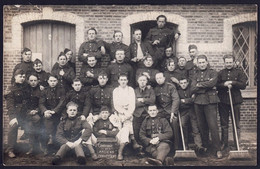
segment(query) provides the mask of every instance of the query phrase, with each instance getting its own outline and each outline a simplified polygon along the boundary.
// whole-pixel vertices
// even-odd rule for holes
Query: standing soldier
[[[222,154],[220,146],[220,141],[217,122],[217,104],[219,101],[216,91],[217,77],[217,73],[214,69],[209,68],[207,58],[205,55],[199,55],[197,58],[198,68],[197,72],[192,79],[192,83],[191,87],[195,94],[194,105],[195,110],[198,122],[199,129],[202,137],[202,142],[204,147],[208,148],[209,140],[209,131],[211,132],[212,144],[216,153],[217,158],[222,158]]]
[[[172,47],[175,42],[179,37],[180,36],[180,32],[176,30],[172,30],[170,29],[166,26],[167,20],[166,16],[164,15],[160,15],[156,18],[157,22],[157,26],[153,28],[150,29],[145,39],[147,41],[152,45],[155,52],[155,55],[158,60],[156,60],[160,62],[164,54],[165,49],[170,46]],[[154,62],[157,64],[159,62]]]
[[[196,45],[192,44],[191,46],[190,44],[188,48],[189,52],[190,59],[191,60],[187,61],[186,66],[186,70],[187,68],[189,78],[192,79],[192,76],[196,73],[197,67],[197,60],[198,50]]]
[[[33,71],[33,62],[31,61],[32,51],[28,48],[24,48],[22,52],[21,51],[22,57],[22,62],[16,65],[13,71],[13,76],[11,80],[12,85],[13,84],[15,80],[14,77],[14,73],[15,73],[17,69],[22,69],[24,72],[26,76]]]
[[[100,72],[97,79],[98,79],[99,85],[92,87],[89,91],[85,101],[85,105],[83,111],[84,115],[86,116],[88,121],[90,125],[93,125],[95,121],[96,121],[99,119],[99,115],[102,106],[106,106],[109,108],[109,112],[114,112],[111,105],[112,99],[112,89],[111,87],[107,85],[108,80],[108,76],[106,72]]]
[[[87,57],[87,61],[88,65],[84,66],[82,66],[79,77],[84,86],[88,88],[86,89],[91,89],[89,88],[98,84],[97,77],[99,73],[101,70],[101,68],[98,68],[97,65],[97,60],[94,55],[90,55]]]
[[[17,156],[14,153],[14,149],[17,141],[18,127],[22,125],[25,123],[26,107],[26,102],[28,99],[28,87],[26,83],[25,82],[25,74],[23,70],[21,69],[16,69],[16,70],[13,75],[14,75],[14,82],[11,87],[9,92],[5,97],[7,101],[7,105],[8,113],[10,121],[9,123],[8,140],[8,146],[7,150],[9,158],[13,158]]]
[[[220,99],[219,108],[219,110],[221,125],[222,132],[221,137],[222,144],[221,148],[222,150],[228,147],[228,131],[229,119],[229,115],[231,111],[229,96],[228,92],[228,88],[230,88],[231,92],[234,110],[237,130],[238,132],[238,138],[240,138],[240,108],[241,104],[243,101],[240,90],[242,90],[246,88],[247,77],[246,76],[239,68],[234,68],[234,63],[235,59],[233,55],[226,55],[223,57],[225,68],[226,69],[221,70],[218,75],[218,82],[217,87],[218,91],[218,95]],[[236,141],[235,144],[236,146]]]
[[[90,55],[95,56],[98,61],[98,63],[100,62],[102,55],[104,55],[106,51],[104,46],[104,42],[101,40],[96,40],[97,32],[95,28],[91,28],[87,31],[88,41],[82,43],[79,49],[78,55],[79,61],[83,62],[83,65],[81,66],[84,66],[88,64],[87,61],[87,56]],[[99,64],[98,66],[100,66]]]
[[[142,33],[140,29],[135,29],[133,33],[134,42],[130,44],[129,48],[130,52],[130,58],[131,64],[135,69],[138,68],[144,67],[143,62],[143,61],[149,53],[153,58],[154,61],[157,58],[154,58],[154,51],[149,43],[142,41]]]
[[[114,40],[113,42],[109,44],[110,43],[105,43],[106,47],[107,49],[108,47],[108,54],[109,52],[111,62],[114,63],[116,62],[115,56],[115,52],[119,49],[123,49],[125,52],[126,57],[125,58],[125,62],[129,63],[130,59],[129,47],[126,44],[122,43],[123,33],[120,31],[114,31],[114,32],[113,36]]]
[[[107,67],[107,72],[110,80],[110,84],[112,87],[116,87],[120,84],[118,84],[118,79],[119,75],[124,74],[128,76],[129,83],[127,83],[131,86],[135,85],[134,84],[134,71],[130,64],[126,63],[125,62],[125,51],[122,49],[118,49],[115,54],[116,60],[116,61],[117,62],[113,63]]]
[[[44,123],[46,138],[47,136],[46,141],[48,146],[53,145],[57,126],[60,120],[61,114],[62,111],[65,98],[65,91],[64,89],[57,86],[58,82],[58,80],[57,76],[50,74],[48,80],[49,87],[43,91],[42,95],[39,101],[39,105],[41,112],[44,117]],[[47,154],[48,153],[48,149],[44,149],[47,150],[43,153]]]
[[[40,90],[43,90],[48,87],[48,83],[47,80],[48,82],[49,73],[48,73],[43,70],[43,65],[41,60],[37,59],[33,62],[34,73],[36,73],[38,77],[40,88]]]
[[[180,143],[179,142],[179,134],[178,136],[179,129],[177,121],[177,115],[180,101],[178,93],[174,85],[171,84],[166,82],[166,79],[163,73],[160,72],[156,74],[156,80],[158,84],[154,89],[156,97],[156,104],[158,107],[159,112],[159,116],[166,118],[170,123],[172,127],[174,135],[174,148],[177,149],[178,149]]]

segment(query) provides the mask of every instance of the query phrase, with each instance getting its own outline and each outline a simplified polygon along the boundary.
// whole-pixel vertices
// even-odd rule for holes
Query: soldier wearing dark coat
[[[104,42],[101,40],[96,40],[97,32],[95,28],[91,28],[87,30],[88,41],[82,43],[79,49],[78,56],[79,61],[86,65],[88,64],[87,61],[87,56],[92,55],[90,56],[95,56],[98,61],[98,66],[100,66],[100,64],[99,64],[102,57],[102,55],[104,55],[106,51],[104,46]]]
[[[33,72],[33,62],[31,61],[32,51],[30,49],[26,48],[25,47],[21,53],[22,55],[22,62],[18,64],[17,64],[13,70],[13,75],[11,81],[12,85],[13,84],[15,80],[14,77],[14,73],[15,73],[17,69],[19,69],[23,70],[26,76],[32,72]]]
[[[201,134],[203,146],[208,148],[209,144],[209,131],[211,132],[212,144],[213,148],[216,153],[217,158],[222,158],[222,154],[220,146],[220,141],[217,122],[217,103],[220,102],[216,92],[217,76],[217,72],[209,67],[208,64],[207,57],[204,55],[199,55],[197,58],[198,65],[198,69],[196,73],[192,78],[192,83],[191,87],[195,94],[194,105],[195,110],[197,117],[199,128]]]
[[[49,73],[46,72],[42,69],[43,67],[42,61],[38,59],[36,59],[33,63],[33,67],[34,71],[33,72],[37,74],[39,82],[40,88],[42,90],[43,90],[48,87],[48,83],[47,80],[48,82]]]
[[[167,119],[164,118],[157,115],[158,114],[158,110],[156,105],[152,105],[148,106],[148,112],[149,116],[145,118],[143,122],[142,123],[139,134],[140,136],[141,141],[147,152],[152,155],[153,158],[148,158],[148,162],[152,164],[158,165],[162,165],[165,160],[166,157],[170,151],[171,143],[170,139],[171,141],[173,134],[173,132],[171,127]]]
[[[71,85],[73,80],[76,76],[76,75],[72,67],[69,67],[68,63],[67,65],[67,58],[63,52],[62,51],[58,57],[58,66],[53,67],[51,72],[52,74],[57,76],[58,78],[59,84],[58,82],[58,87],[62,88],[66,91],[69,91],[71,89]]]
[[[52,161],[52,164],[55,165],[59,164],[69,150],[74,149],[77,157],[77,162],[82,165],[86,163],[84,151],[83,150],[82,141],[87,141],[90,137],[92,133],[92,131],[91,127],[87,122],[87,121],[80,119],[82,118],[77,115],[77,106],[78,105],[73,102],[70,102],[66,105],[68,117],[61,121],[60,122],[57,128],[57,131],[56,135],[57,141],[61,146],[57,153]]]
[[[241,104],[243,101],[242,95],[240,90],[244,90],[246,87],[247,78],[246,76],[240,68],[235,68],[234,65],[234,60],[235,60],[234,56],[230,55],[226,55],[223,57],[225,68],[218,73],[218,81],[217,85],[218,95],[220,100],[219,107],[218,105],[219,110],[221,125],[222,132],[221,133],[221,140],[222,144],[221,148],[223,149],[228,147],[228,134],[229,116],[231,112],[230,101],[228,91],[229,93],[228,88],[232,89],[231,90],[232,101],[233,105],[236,123],[236,125],[238,133],[238,138],[240,138],[240,110]],[[236,144],[235,140],[234,138],[235,146]]]
[[[15,153],[14,155],[14,150],[17,140],[18,128],[19,126],[23,126],[25,122],[26,112],[26,105],[29,95],[28,90],[28,86],[25,82],[25,72],[21,69],[17,69],[14,73],[14,82],[10,88],[10,92],[4,96],[6,99],[8,112],[7,113],[9,116],[9,120],[10,120],[9,124],[8,139],[8,149],[7,147],[8,156],[12,158],[16,157]]]
[[[173,60],[175,63],[176,64],[178,63],[178,59],[173,53],[173,48],[171,47],[167,47],[165,50],[165,54],[158,66],[159,66],[161,72],[163,72],[167,70],[167,64],[168,60]]]
[[[42,115],[44,119],[43,120],[45,130],[46,138],[47,145],[52,145],[54,142],[55,135],[57,126],[60,120],[61,115],[65,98],[65,91],[64,89],[57,86],[58,82],[58,80],[57,76],[50,74],[50,75],[48,79],[49,87],[43,91],[41,97],[39,101],[39,105]]]
[[[197,69],[197,60],[198,50],[196,45],[192,44],[193,45],[189,45],[188,49],[190,57],[190,60],[188,60],[185,67],[188,72],[188,75],[191,80],[193,76],[196,73]]]
[[[154,54],[157,59],[155,63],[157,63],[157,61],[160,63],[163,57],[165,49],[170,46],[171,47],[175,44],[180,35],[180,33],[178,30],[174,30],[170,29],[166,26],[167,19],[166,16],[162,15],[160,15],[156,18],[157,22],[157,26],[153,28],[150,29],[145,39],[145,41],[146,41],[153,46]]]

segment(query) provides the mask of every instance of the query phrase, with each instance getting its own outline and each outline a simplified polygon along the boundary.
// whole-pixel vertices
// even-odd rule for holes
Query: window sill
[[[245,90],[241,90],[242,96],[244,98],[257,98],[257,87],[247,87]]]

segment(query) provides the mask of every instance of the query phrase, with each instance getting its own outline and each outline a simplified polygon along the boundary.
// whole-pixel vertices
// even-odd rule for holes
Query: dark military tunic
[[[181,102],[180,103],[179,107],[179,111],[181,114],[181,116],[183,116],[188,113],[189,113],[190,108],[191,109],[193,110],[193,106],[194,98],[190,97],[192,96],[192,92],[190,86],[190,85],[185,89],[180,88],[179,87],[178,92],[180,99],[184,99],[185,101],[185,103]]]
[[[185,68],[188,72],[188,76],[191,80],[192,79],[194,74],[196,74],[197,69],[198,69],[196,65],[194,65],[193,60],[190,60],[189,62],[188,60],[185,66]]]
[[[223,85],[227,81],[232,81],[232,86],[231,91],[233,104],[239,104],[243,102],[243,100],[240,89],[241,90],[242,90],[246,88],[247,77],[246,76],[239,68],[233,68],[229,70],[227,69],[225,69],[221,70],[218,74],[218,81],[217,85],[218,95],[221,103],[230,104],[230,102],[228,92],[228,87]]]
[[[95,56],[99,61],[102,56],[101,50],[100,50],[102,45],[103,47],[104,45],[103,41],[91,40],[92,41],[83,42],[80,47],[79,50],[78,55],[79,61],[83,62],[84,64],[88,64],[87,61],[87,57],[84,57],[83,54],[84,53],[88,54],[92,56]]]
[[[107,49],[108,47],[108,52],[110,56],[110,60],[113,61],[115,58],[115,54],[118,49],[120,49],[124,50],[125,54],[125,62],[129,63],[130,59],[130,55],[129,48],[126,44],[119,42],[111,42],[113,43],[108,44],[110,43],[105,43],[106,47]]]
[[[97,81],[98,75],[102,70],[101,68],[97,68],[97,66],[91,67],[87,65],[83,65],[80,72],[79,78],[84,85],[85,86],[93,86],[98,85],[98,79]],[[86,72],[87,72],[90,71],[93,75],[94,73],[94,77],[88,77],[86,76]]]
[[[193,75],[192,82],[191,87],[192,85],[192,90],[194,90],[196,98],[195,96],[195,98],[194,103],[199,104],[205,105],[213,103],[218,103],[219,101],[219,99],[216,92],[217,76],[217,72],[214,70],[208,67],[204,70],[200,70],[198,69],[196,74]],[[201,87],[196,87],[196,84],[198,84],[198,83],[203,86]]]
[[[51,73],[57,76],[58,78],[59,84],[58,82],[58,87],[64,88],[66,92],[67,91],[68,91],[72,88],[71,85],[73,81],[76,76],[76,75],[72,67],[69,67],[67,64],[62,67],[58,66],[59,67],[53,67]],[[64,71],[64,75],[62,76],[59,74],[62,69]]]
[[[40,72],[34,71],[37,75],[38,76],[39,84],[40,85],[44,87],[45,88],[46,88],[48,87],[48,83],[49,73],[48,73],[43,70]]]
[[[181,77],[179,73],[177,72],[175,71],[177,70],[172,71],[168,71],[168,70],[164,72],[164,75],[166,79],[166,82],[170,83],[177,87],[178,87],[178,84],[174,83],[171,79],[173,77],[177,79],[177,80]]]
[[[136,74],[136,84],[139,84],[137,83],[138,77],[138,76],[144,73],[145,72],[147,72],[148,73],[150,77],[149,82],[151,83],[148,83],[152,85],[151,86],[155,87],[157,83],[156,82],[155,77],[156,73],[160,72],[156,69],[154,69],[150,67],[149,68],[145,67],[146,68],[141,68],[137,69]]]
[[[32,110],[37,110],[39,113],[40,115],[39,102],[41,95],[41,91],[39,85],[35,87],[31,87],[31,85],[28,89],[29,95],[29,97],[27,101],[27,112],[30,112]]]
[[[50,110],[55,111],[55,116],[60,116],[57,114],[60,114],[63,107],[62,107],[64,103],[63,103],[65,99],[65,93],[64,89],[56,86],[57,87],[51,88],[49,87],[43,91],[41,97],[39,101],[39,105],[42,115],[46,110]]]
[[[119,63],[115,62],[117,63],[112,63],[112,64],[108,66],[106,71],[109,77],[109,82],[111,86],[116,87],[118,86],[118,78],[120,74],[124,74],[128,76],[128,84],[131,86],[133,86],[134,81],[134,77],[133,68],[127,63]]]
[[[82,121],[81,118],[76,116],[77,117],[71,118],[67,118],[61,121],[58,126],[57,129],[56,136],[57,142],[61,144],[65,144],[68,142],[74,142],[80,138],[82,138],[83,141],[87,141],[91,135],[92,134],[92,130],[91,127],[86,120]],[[83,129],[85,129],[83,133],[82,132]]]
[[[156,103],[158,106],[159,112],[162,112],[167,119],[170,118],[170,114],[172,113],[177,114],[179,106],[179,103],[180,101],[178,93],[174,85],[166,82],[164,84],[156,86],[154,90],[155,91],[156,99]]]
[[[141,126],[140,133],[139,131],[140,138],[142,142],[145,146],[149,146],[152,139],[152,138],[159,137],[160,142],[170,142],[168,143],[172,142],[170,141],[173,135],[173,132],[171,127],[168,121],[164,118],[157,116],[153,118],[149,116],[150,117],[145,118]]]
[[[26,76],[30,74],[30,73],[34,71],[33,66],[33,62],[29,61],[31,62],[26,62],[22,61],[22,62],[16,65],[13,71],[13,75],[11,81],[12,85],[13,84],[15,79],[14,78],[14,73],[15,73],[17,69],[22,69],[24,72]]]
[[[113,112],[111,105],[112,99],[112,88],[108,86],[104,86],[102,87],[98,85],[96,86],[95,86],[90,89],[85,101],[85,106],[83,111],[86,118],[91,111],[92,110],[93,115],[96,115],[100,113],[100,110],[102,106],[108,106],[110,110],[110,112]]]
[[[100,119],[94,123],[93,130],[94,135],[98,138],[103,137],[112,137],[116,138],[115,137],[118,133],[119,132],[118,128],[117,128],[111,123],[109,119],[106,120]],[[104,134],[98,133],[99,130],[104,130],[108,133],[106,135]]]

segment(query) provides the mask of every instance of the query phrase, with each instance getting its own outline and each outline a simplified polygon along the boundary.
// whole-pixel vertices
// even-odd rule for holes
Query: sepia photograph
[[[27,4],[7,4],[2,6],[3,33],[2,110],[2,166],[143,166],[257,166],[257,114],[258,10],[258,4],[137,4],[123,5],[119,4],[41,5],[29,3]]]

